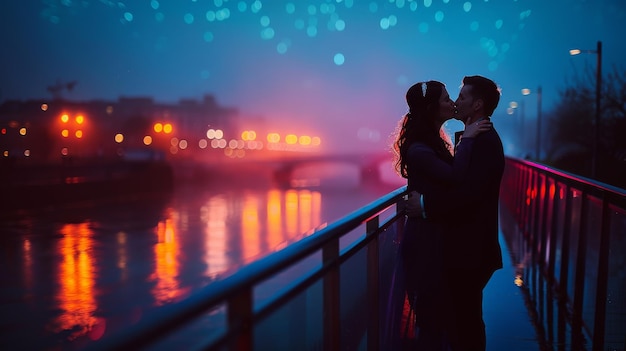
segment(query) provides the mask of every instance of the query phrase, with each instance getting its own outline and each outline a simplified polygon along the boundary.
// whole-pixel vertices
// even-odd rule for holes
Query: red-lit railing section
[[[511,219],[517,226],[511,227],[503,226],[502,230],[514,260],[518,267],[516,280],[527,293],[536,324],[540,326],[546,343],[553,345],[569,345],[574,349],[606,350],[625,349],[626,345],[626,219],[626,190],[617,188],[531,162],[508,158],[501,190],[501,216]]]

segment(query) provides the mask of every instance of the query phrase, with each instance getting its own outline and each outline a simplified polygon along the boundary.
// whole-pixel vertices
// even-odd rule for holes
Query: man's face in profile
[[[454,118],[463,122],[465,122],[472,112],[473,98],[471,94],[471,87],[465,84],[461,89],[455,103],[457,111]]]

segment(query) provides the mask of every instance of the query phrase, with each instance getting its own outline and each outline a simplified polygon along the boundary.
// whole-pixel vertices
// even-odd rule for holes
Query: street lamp
[[[594,133],[592,157],[592,162],[591,177],[596,178],[596,173],[598,157],[599,129],[600,131],[600,113],[601,91],[601,81],[602,75],[601,71],[602,53],[602,42],[597,40],[597,46],[596,50],[586,50],[574,49],[570,50],[570,55],[577,55],[583,53],[591,53],[597,55],[596,80],[596,101]]]
[[[542,109],[541,105],[542,103],[542,87],[538,86],[536,93],[537,97],[537,118],[536,131],[535,154],[535,158],[538,162],[540,160],[541,140],[542,133],[541,129]],[[524,109],[524,101],[522,98],[521,104],[522,110],[521,108],[522,118],[522,131],[523,133]],[[522,95],[526,96],[531,94],[531,90],[527,88],[521,90]]]

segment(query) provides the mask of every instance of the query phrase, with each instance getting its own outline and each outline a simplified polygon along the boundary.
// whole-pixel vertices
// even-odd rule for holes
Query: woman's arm
[[[488,119],[472,124],[466,127],[462,137],[456,149],[454,158],[451,164],[442,159],[435,153],[433,149],[422,143],[416,143],[410,146],[407,154],[409,167],[411,171],[421,173],[427,177],[432,178],[445,183],[458,183],[462,181],[468,168],[471,157],[474,139],[478,135],[483,132],[492,129],[492,124]]]
[[[413,172],[420,172],[427,178],[444,184],[448,189],[452,188],[456,189],[466,178],[470,165],[475,137],[485,131],[492,129],[492,123],[488,120],[483,120],[466,127],[462,137],[457,146],[454,158],[452,164],[443,160],[429,147],[423,144],[415,144],[410,147],[408,154],[409,165]],[[423,195],[428,194],[431,198],[436,187],[422,186],[418,186],[412,188],[422,190],[422,193],[416,195],[415,191],[409,194],[409,198],[407,202],[407,215],[412,216],[423,217]],[[437,195],[441,195],[441,191],[437,191]]]
[[[440,219],[447,219],[450,213],[454,213],[461,214],[471,212],[474,202],[483,196],[489,195],[487,190],[494,183],[499,181],[504,165],[504,155],[502,149],[502,145],[496,133],[490,135],[478,138],[473,149],[473,156],[471,164],[462,182],[453,185],[432,193],[424,193],[422,198],[423,212],[427,218]]]
[[[423,177],[430,179],[435,179],[439,182],[447,183],[451,184],[460,182],[463,178],[469,166],[474,138],[464,138],[458,145],[457,151],[452,163],[450,163],[443,159],[430,147],[421,143],[412,144],[407,152],[409,172],[418,173]]]

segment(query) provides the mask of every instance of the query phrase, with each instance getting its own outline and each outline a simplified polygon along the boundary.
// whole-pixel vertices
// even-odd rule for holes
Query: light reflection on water
[[[98,274],[94,264],[93,245],[93,232],[86,221],[84,223],[63,225],[60,230],[61,239],[57,242],[57,252],[61,259],[58,265],[57,284],[55,299],[57,307],[61,312],[54,320],[54,332],[60,332],[66,330],[72,331],[68,338],[72,340],[92,330],[97,321],[95,314],[98,307],[95,294],[95,280]]]
[[[273,186],[230,184],[225,182],[178,186],[170,197],[68,208],[59,208],[24,214],[19,218],[0,222],[3,234],[0,238],[1,267],[3,279],[0,283],[0,345],[7,345],[11,348],[48,349],[61,346],[65,349],[76,349],[136,322],[156,307],[179,301],[221,275],[226,275],[246,263],[279,249],[394,189],[398,185],[361,187],[356,180],[333,182],[342,186],[282,189]]]
[[[181,260],[179,259],[184,255],[180,252],[179,243],[180,243],[179,232],[175,227],[172,218],[167,218],[158,223],[156,230],[157,241],[154,247],[154,273],[150,276],[149,280],[155,283],[151,291],[155,301],[156,305],[160,306],[179,299],[181,296],[185,295],[185,290],[181,288],[181,283],[178,279],[180,271]]]

